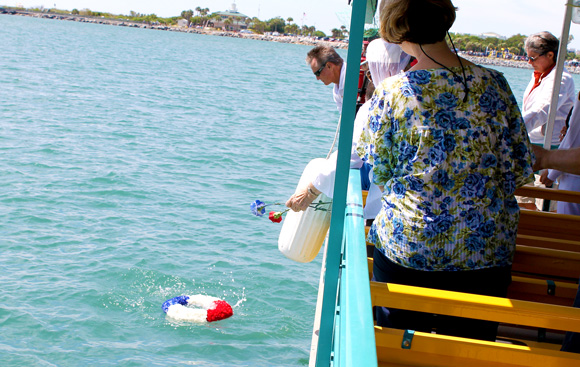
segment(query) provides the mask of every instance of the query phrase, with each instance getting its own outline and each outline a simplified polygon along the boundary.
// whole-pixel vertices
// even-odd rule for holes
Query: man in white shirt
[[[532,77],[524,93],[522,115],[531,143],[537,145],[543,145],[554,83],[556,75],[556,64],[559,42],[555,36],[548,32],[541,32],[528,36],[525,43],[525,49],[529,59],[528,62],[534,69]],[[574,103],[575,95],[575,89],[572,77],[565,69],[562,76],[556,114],[552,136],[549,140],[553,148],[557,148],[560,143],[560,132],[564,126],[567,117]],[[534,210],[542,209],[544,200],[517,196],[518,203],[521,207]],[[541,186],[540,175],[536,175],[534,186]],[[556,202],[552,201],[549,209],[554,211]]]
[[[318,80],[321,80],[326,86],[334,82],[333,97],[339,111],[340,113],[342,111],[342,107],[344,91],[344,86],[346,71],[346,63],[333,47],[327,46],[317,46],[308,52],[306,59],[307,64],[311,67],[312,71]]]
[[[524,100],[522,108],[522,114],[530,140],[534,144],[543,144],[556,71],[556,61],[559,44],[558,38],[548,32],[540,32],[527,37],[525,44],[525,49],[529,59],[529,63],[535,69],[531,80],[524,93]],[[562,76],[556,115],[551,144],[556,146],[560,144],[559,134],[565,124],[565,120],[574,103],[575,95],[575,89],[572,77],[565,69]]]

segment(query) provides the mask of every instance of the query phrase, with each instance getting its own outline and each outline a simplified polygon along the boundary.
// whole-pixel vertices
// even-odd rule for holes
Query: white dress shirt
[[[522,109],[522,114],[528,133],[530,140],[533,144],[544,144],[544,135],[541,128],[547,123],[549,110],[556,72],[556,67],[554,67],[547,76],[542,79],[539,86],[532,90],[535,80],[533,76],[524,93],[524,99]],[[564,69],[562,76],[557,109],[551,144],[556,145],[560,144],[559,138],[560,132],[565,123],[566,118],[574,103],[575,95],[575,89],[573,80],[571,75]]]

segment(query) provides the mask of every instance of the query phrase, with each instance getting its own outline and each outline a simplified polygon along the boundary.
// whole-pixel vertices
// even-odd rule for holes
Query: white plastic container
[[[330,225],[331,211],[331,204],[319,206],[327,210],[316,210],[310,207],[306,211],[295,212],[291,210],[285,216],[279,237],[278,246],[280,251],[287,257],[292,260],[303,263],[312,261],[317,255],[321,248],[327,234]],[[318,158],[309,162],[304,170],[297,186],[296,191],[303,189],[310,183],[323,168],[327,164],[327,160],[322,158]],[[319,202],[330,203],[331,199],[321,193],[318,198],[314,200],[312,204],[315,204]]]

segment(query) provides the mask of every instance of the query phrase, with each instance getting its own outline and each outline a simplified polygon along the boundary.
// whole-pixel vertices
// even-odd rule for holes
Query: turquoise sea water
[[[280,225],[251,215],[248,204],[254,200],[283,201],[292,193],[305,164],[311,159],[325,156],[332,141],[338,116],[330,88],[316,81],[304,61],[307,46],[0,15],[0,241],[0,358],[2,366],[307,366],[321,258],[307,264],[292,263],[277,251],[277,241]],[[160,305],[173,296],[200,293],[222,298],[234,306],[233,318],[210,324],[176,323],[165,318]],[[527,70],[500,68],[507,76],[519,101],[531,73]]]

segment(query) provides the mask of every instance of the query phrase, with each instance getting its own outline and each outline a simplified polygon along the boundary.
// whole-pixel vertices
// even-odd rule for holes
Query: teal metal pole
[[[317,367],[330,366],[335,313],[341,252],[341,246],[343,237],[346,197],[349,172],[353,127],[356,110],[356,98],[358,87],[358,83],[366,7],[366,0],[353,0],[346,74],[343,104],[341,118],[342,124],[339,138],[338,153],[331,220],[327,250],[327,258],[324,281],[324,288],[316,362]]]

